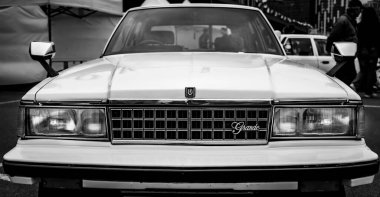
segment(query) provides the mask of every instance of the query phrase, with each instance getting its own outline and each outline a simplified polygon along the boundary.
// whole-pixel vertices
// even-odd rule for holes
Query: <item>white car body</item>
[[[166,190],[222,191],[291,190],[332,190],[337,188],[326,187],[326,181],[330,184],[355,186],[371,183],[378,169],[378,156],[367,147],[364,140],[357,131],[360,123],[353,123],[356,130],[346,136],[326,136],[300,137],[274,136],[274,123],[282,122],[274,116],[282,109],[321,108],[348,109],[358,117],[362,104],[361,98],[350,88],[337,79],[289,60],[281,47],[277,50],[276,54],[216,51],[212,46],[209,51],[170,51],[106,54],[98,59],[90,61],[61,72],[58,76],[48,78],[33,88],[22,98],[21,109],[26,113],[21,115],[27,122],[20,127],[26,127],[16,147],[4,156],[4,168],[13,182],[28,184],[41,180],[53,182],[53,187],[61,184],[78,189],[65,181],[80,180],[79,189],[103,189],[150,191],[155,189]],[[70,136],[48,135],[56,128],[39,133],[41,118],[31,111],[42,110],[60,109],[62,114],[70,110],[94,108],[105,111],[104,136],[98,139]],[[185,4],[137,8],[128,11],[124,18],[131,12],[136,13],[166,10],[175,11],[179,9],[210,9],[236,11],[256,14],[268,24],[262,12],[255,8],[232,5]],[[223,123],[222,140],[217,140],[217,121]],[[273,46],[281,46],[269,25],[271,33],[267,39],[275,40]],[[198,127],[195,123],[202,125],[199,138],[194,137]],[[154,43],[149,47],[173,47]],[[154,128],[154,136],[148,136],[149,128]],[[237,137],[241,131],[245,135],[244,140]],[[60,126],[58,120],[47,123]],[[163,129],[165,133],[162,140],[159,134]],[[163,121],[166,126],[159,127],[159,121]],[[154,127],[149,126],[148,121],[154,122]],[[206,127],[208,121],[215,126]],[[222,118],[216,116],[222,110]],[[185,132],[185,137],[180,135],[181,130]],[[176,125],[172,129],[170,120]],[[208,131],[212,132],[211,136],[205,135]],[[254,118],[252,125],[247,121]],[[347,119],[336,117],[343,122]],[[117,37],[117,29],[112,37]],[[176,115],[168,115],[174,110]],[[257,136],[250,138],[251,132]],[[246,122],[238,118],[245,117]],[[158,115],[163,110],[164,116]],[[214,115],[208,116],[209,110]],[[186,123],[179,127],[181,121]],[[303,186],[311,184],[312,188]],[[230,110],[233,116],[227,115]],[[244,115],[238,115],[241,110]]]

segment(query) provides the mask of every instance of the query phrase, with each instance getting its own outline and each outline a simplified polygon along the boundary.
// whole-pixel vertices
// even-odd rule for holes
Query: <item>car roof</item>
[[[245,9],[259,11],[261,12],[261,10],[255,7],[241,5],[231,4],[220,4],[194,3],[185,3],[181,4],[159,4],[146,5],[139,7],[135,7],[128,10],[129,11],[144,9],[153,8],[173,8],[171,7],[179,8],[196,7],[215,8],[230,8]]]
[[[298,38],[312,38],[327,39],[327,36],[323,35],[306,34],[283,34],[282,33],[281,38],[285,37]]]

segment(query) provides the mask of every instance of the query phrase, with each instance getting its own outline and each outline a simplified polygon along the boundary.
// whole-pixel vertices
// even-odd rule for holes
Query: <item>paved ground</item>
[[[17,122],[18,101],[29,87],[16,91],[8,89],[9,90],[0,90],[0,163],[1,163],[3,155],[13,147],[15,146],[17,139],[16,126]],[[365,99],[364,102],[366,106],[366,128],[367,126],[366,140],[369,147],[378,154],[380,155],[380,123],[379,119],[380,115],[380,97],[370,99]],[[5,179],[0,175],[0,197],[37,197],[37,185],[28,186],[12,184],[1,179]],[[373,184],[366,186],[361,186],[354,188],[346,188],[347,197],[380,197],[380,176],[378,173]],[[4,172],[3,171],[0,165],[0,174]]]

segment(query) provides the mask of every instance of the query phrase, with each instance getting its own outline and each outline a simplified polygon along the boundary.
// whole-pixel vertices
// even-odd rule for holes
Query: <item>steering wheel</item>
[[[165,44],[163,42],[156,40],[142,40],[142,41],[138,43],[138,45],[142,45],[153,44],[162,44],[160,45]]]

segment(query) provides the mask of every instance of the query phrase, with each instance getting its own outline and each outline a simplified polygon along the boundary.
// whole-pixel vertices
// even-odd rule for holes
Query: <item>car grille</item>
[[[118,141],[144,140],[165,141],[173,140],[190,141],[249,141],[266,140],[268,131],[270,112],[269,108],[200,108],[184,107],[180,108],[156,107],[149,108],[146,107],[142,108],[110,108],[112,138],[113,142]],[[232,125],[236,125],[237,122],[240,126],[244,124],[248,129],[240,131],[233,129]],[[252,129],[254,125],[256,129]]]

